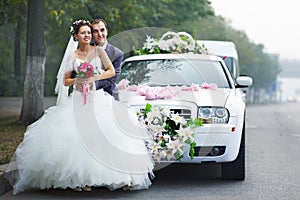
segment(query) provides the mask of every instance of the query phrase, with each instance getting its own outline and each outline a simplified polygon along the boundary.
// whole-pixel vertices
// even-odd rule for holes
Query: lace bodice
[[[103,66],[100,58],[98,57],[95,58],[91,60],[93,61],[90,62],[95,68],[96,73],[102,73],[104,70],[104,66]]]

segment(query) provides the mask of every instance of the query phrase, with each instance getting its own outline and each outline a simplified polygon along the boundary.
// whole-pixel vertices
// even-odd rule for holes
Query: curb
[[[15,170],[8,171],[8,164],[3,164],[5,165],[0,165],[0,196],[13,189],[12,188],[12,187],[10,183],[6,177],[6,176],[10,177],[17,171]]]
[[[12,188],[12,187],[9,182],[4,176],[4,174],[8,174],[7,173],[3,173],[1,170],[0,175],[0,196],[13,189]]]

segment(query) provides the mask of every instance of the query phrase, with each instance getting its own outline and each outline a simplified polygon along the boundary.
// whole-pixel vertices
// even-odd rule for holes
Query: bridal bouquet
[[[154,160],[159,162],[163,160],[167,161],[176,160],[180,160],[184,155],[185,151],[189,150],[190,157],[193,159],[194,153],[194,148],[196,144],[194,141],[194,135],[193,130],[194,128],[202,126],[202,122],[198,119],[195,120],[191,119],[187,121],[176,113],[170,111],[170,110],[163,107],[152,107],[152,105],[148,103],[145,109],[138,113],[139,120],[144,124],[149,132],[154,139],[146,144],[149,151],[152,155]]]
[[[84,78],[89,78],[94,76],[95,75],[94,70],[94,66],[91,64],[87,62],[83,62],[83,63],[80,64],[82,65],[79,65],[76,71],[77,77]]]
[[[84,104],[86,104],[87,95],[89,91],[89,90],[93,87],[88,85],[85,81],[86,78],[90,78],[94,76],[96,73],[94,71],[94,66],[91,64],[87,62],[84,62],[80,64],[76,70],[75,69],[77,81],[82,89],[83,94],[84,98]],[[83,80],[80,80],[81,79]]]

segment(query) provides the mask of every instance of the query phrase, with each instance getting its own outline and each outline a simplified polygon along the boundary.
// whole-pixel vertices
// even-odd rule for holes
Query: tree
[[[5,0],[0,3],[1,6],[0,11],[0,16],[2,16],[0,20],[0,25],[3,25],[9,22],[15,25],[14,36],[14,77],[18,79],[19,80],[20,79],[21,71],[21,38],[24,27],[23,23],[24,24],[25,20],[23,16],[24,12],[26,8],[26,0],[17,0],[13,1]]]
[[[158,27],[179,30],[187,25],[183,23],[187,20],[194,20],[201,16],[213,15],[214,13],[208,0],[196,0],[198,1],[183,0],[179,1],[175,0],[128,0],[124,1],[114,0],[102,0],[98,1],[86,1],[86,6],[88,9],[89,15],[93,18],[104,18],[109,23],[110,35],[113,35],[120,32],[136,28],[147,27]],[[101,12],[99,12],[99,8],[101,8]]]
[[[23,94],[23,86],[24,62],[24,55],[25,49],[23,43],[25,39],[26,25],[26,17],[23,15],[26,14],[27,0],[2,0],[0,3],[0,46],[3,48],[0,48],[1,59],[0,62],[0,74],[2,75],[0,78],[0,96],[4,95],[7,96],[19,96]]]
[[[24,86],[23,104],[22,105],[21,116],[20,118],[23,123],[29,124],[35,121],[43,114],[43,110],[44,90],[44,82],[45,60],[46,62],[44,43],[44,31],[43,27],[44,23],[43,17],[44,11],[44,1],[38,0],[28,0],[28,9],[27,14],[28,18],[27,29],[26,61],[26,70]]]
[[[26,7],[26,2],[23,0],[21,0],[19,4],[17,5],[18,11],[15,15],[16,26],[15,30],[15,35],[14,54],[14,75],[17,79],[20,80],[21,74],[21,44],[22,30],[25,29],[24,24],[25,18],[24,20],[23,13],[25,13]],[[19,82],[18,80],[18,84],[19,84]]]

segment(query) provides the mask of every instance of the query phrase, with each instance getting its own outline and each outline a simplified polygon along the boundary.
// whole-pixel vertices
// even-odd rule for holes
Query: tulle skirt
[[[93,186],[104,186],[112,190],[120,188],[127,185],[132,189],[146,189],[152,184],[148,174],[153,175],[152,171],[154,163],[150,155],[145,146],[145,140],[149,139],[146,129],[140,126],[134,112],[121,103],[116,101],[108,94],[103,92],[103,90],[91,91],[87,96],[85,105],[82,93],[74,91],[66,104],[49,108],[39,120],[29,126],[26,131],[22,142],[17,148],[14,159],[18,168],[18,176],[14,184],[13,189],[14,194],[32,188],[46,189],[47,188],[68,188],[81,187],[86,185]]]

